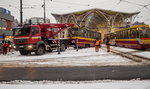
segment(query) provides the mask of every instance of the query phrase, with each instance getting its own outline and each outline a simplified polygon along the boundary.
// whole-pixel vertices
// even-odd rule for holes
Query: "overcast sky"
[[[46,1],[46,17],[49,18],[50,18],[51,22],[55,22],[55,20],[53,16],[51,16],[51,13],[63,14],[72,12],[77,11],[85,10],[95,8],[97,8],[111,10],[125,12],[136,12],[141,11],[141,12],[137,17],[135,20],[142,21],[148,24],[150,24],[150,0],[46,0],[45,1]],[[43,12],[42,3],[43,5],[44,0],[29,0],[23,0],[23,18],[24,20],[29,18],[32,17],[44,17]],[[20,0],[0,0],[0,7],[3,7],[11,11],[12,15],[20,21],[20,10],[19,12],[20,4]],[[145,8],[144,6],[145,4]]]

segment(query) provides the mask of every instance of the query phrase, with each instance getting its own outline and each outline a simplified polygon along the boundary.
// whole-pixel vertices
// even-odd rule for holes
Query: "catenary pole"
[[[46,17],[45,6],[45,0],[44,1],[44,23],[46,23]]]
[[[22,26],[23,22],[23,16],[22,13],[23,15],[22,6],[22,0],[20,0],[20,23]]]

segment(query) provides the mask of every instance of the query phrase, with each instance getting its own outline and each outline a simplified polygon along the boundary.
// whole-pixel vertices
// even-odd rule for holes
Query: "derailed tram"
[[[150,27],[147,25],[136,25],[132,26],[128,28],[121,29],[120,31],[116,31],[115,33],[111,33],[111,40],[115,40],[115,45],[121,47],[131,48],[136,49],[149,49],[150,47]]]
[[[68,34],[68,38],[72,40],[71,44],[72,43],[73,44],[77,44],[79,48],[83,48],[92,47],[94,46],[94,41],[97,39],[99,39],[100,41],[101,37],[101,33],[96,31],[92,31],[88,29],[84,28],[71,28],[67,31],[69,31]]]

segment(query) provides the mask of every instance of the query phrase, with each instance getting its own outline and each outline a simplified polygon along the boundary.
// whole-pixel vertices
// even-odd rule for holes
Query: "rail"
[[[111,52],[115,54],[119,55],[123,57],[125,57],[133,61],[138,62],[143,64],[150,65],[150,58],[148,58],[141,56],[132,54],[129,52],[124,52],[111,48]]]

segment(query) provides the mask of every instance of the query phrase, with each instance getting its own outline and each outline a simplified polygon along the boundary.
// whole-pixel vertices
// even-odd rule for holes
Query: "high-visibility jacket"
[[[5,48],[8,48],[9,47],[8,43],[6,43],[2,46]]]
[[[100,45],[100,40],[96,40],[95,45],[98,46]]]

